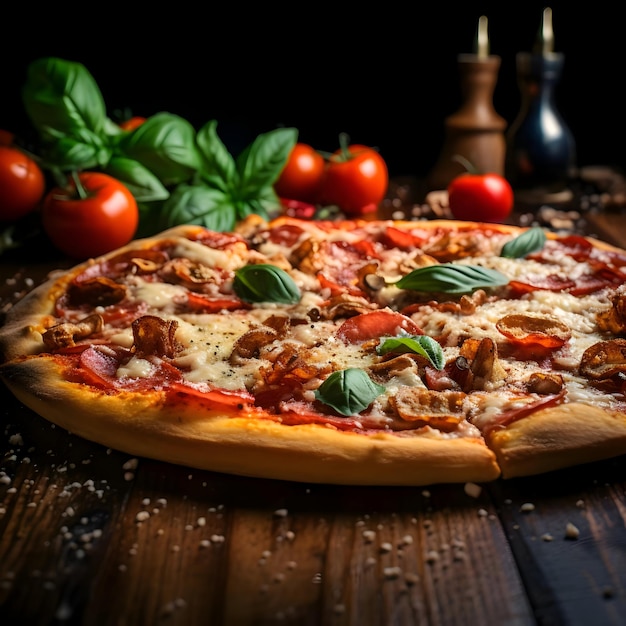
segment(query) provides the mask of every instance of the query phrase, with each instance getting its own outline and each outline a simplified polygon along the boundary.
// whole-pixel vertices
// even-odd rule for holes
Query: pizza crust
[[[399,436],[386,433],[368,435],[338,430],[315,424],[288,426],[266,419],[228,415],[202,407],[201,413],[193,403],[168,404],[163,393],[155,392],[137,394],[128,392],[112,395],[78,384],[65,381],[58,367],[51,361],[37,357],[1,367],[7,386],[21,402],[48,420],[78,436],[131,454],[206,470],[265,478],[317,483],[363,485],[423,485],[464,481],[482,482],[495,480],[500,474],[494,455],[479,437]]]
[[[536,475],[559,469],[614,457],[626,453],[626,415],[594,406],[580,403],[568,403],[544,409],[510,424],[504,430],[494,431],[487,443],[495,451],[503,478]]]

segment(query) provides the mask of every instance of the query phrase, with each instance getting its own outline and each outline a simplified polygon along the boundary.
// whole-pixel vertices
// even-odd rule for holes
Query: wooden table
[[[210,473],[129,456],[77,438],[39,418],[1,390],[0,424],[0,625],[86,625],[90,626],[288,624],[333,625],[582,625],[626,624],[626,456],[527,479],[501,480],[481,486],[480,493],[467,493],[464,484],[420,488],[364,488],[292,483]],[[37,257],[36,261],[0,260],[0,306],[5,308],[56,264]],[[599,211],[582,212],[577,227],[626,247],[626,215],[623,210]],[[570,523],[578,529],[578,538],[567,537]]]

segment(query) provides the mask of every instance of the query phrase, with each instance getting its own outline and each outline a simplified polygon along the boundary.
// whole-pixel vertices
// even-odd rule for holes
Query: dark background
[[[376,146],[387,161],[391,174],[425,176],[436,160],[444,138],[444,119],[461,105],[456,55],[472,51],[479,17],[488,16],[491,52],[503,59],[493,100],[496,110],[510,125],[519,111],[520,99],[515,67],[515,53],[530,50],[538,31],[545,2],[471,2],[459,3],[370,3],[292,4],[287,8],[258,3],[254,6],[174,3],[158,5],[67,5],[42,8],[15,6],[0,43],[2,86],[0,105],[0,127],[20,132],[28,126],[19,96],[29,62],[41,56],[56,56],[83,63],[99,84],[110,116],[124,108],[144,117],[163,110],[185,117],[198,128],[210,119],[218,119],[218,132],[235,156],[257,134],[281,125],[298,127],[300,140],[329,152],[338,146],[338,134],[344,130],[354,142]],[[626,166],[624,147],[626,128],[624,87],[626,26],[614,3],[552,2],[556,50],[565,54],[565,66],[557,91],[557,107],[576,137],[578,164]],[[20,44],[6,36],[12,30]]]

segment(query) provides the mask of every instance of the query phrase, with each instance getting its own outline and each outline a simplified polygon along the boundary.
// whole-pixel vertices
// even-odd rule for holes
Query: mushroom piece
[[[103,317],[97,313],[84,318],[77,322],[65,322],[54,326],[43,333],[42,338],[46,347],[51,350],[70,347],[74,346],[76,341],[90,336],[93,334],[100,332],[103,326]]]
[[[626,373],[626,339],[613,339],[615,340],[604,341],[594,344],[585,350],[582,356],[579,368],[579,372],[583,375],[593,380],[605,380],[621,373]]]

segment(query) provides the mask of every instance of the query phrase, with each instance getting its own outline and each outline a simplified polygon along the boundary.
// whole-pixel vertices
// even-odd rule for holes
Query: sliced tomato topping
[[[192,311],[210,313],[218,313],[225,310],[231,311],[233,310],[250,308],[250,306],[237,298],[215,298],[189,291],[185,305]]]
[[[397,336],[403,331],[411,335],[420,335],[424,334],[421,328],[409,318],[400,313],[387,310],[376,310],[348,318],[337,331],[337,335],[345,344],[356,343],[385,336]]]
[[[425,238],[417,235],[409,231],[397,228],[397,227],[390,226],[385,229],[380,241],[388,248],[397,248],[403,250],[410,250],[416,248],[420,248],[426,242]]]

